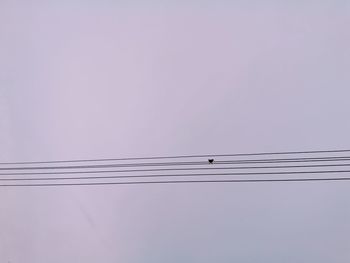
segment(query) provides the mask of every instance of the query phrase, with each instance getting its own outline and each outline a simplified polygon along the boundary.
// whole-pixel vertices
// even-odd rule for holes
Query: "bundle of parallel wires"
[[[306,151],[227,154],[170,156],[94,159],[68,160],[40,161],[14,162],[0,162],[0,186],[7,187],[64,186],[119,185],[152,184],[228,183],[295,182],[338,181],[350,181],[350,150],[326,150],[322,151]]]

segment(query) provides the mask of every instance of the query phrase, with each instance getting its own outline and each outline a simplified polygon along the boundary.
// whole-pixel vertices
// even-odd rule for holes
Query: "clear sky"
[[[0,161],[19,161],[111,157],[275,151],[341,148],[350,148],[349,98],[350,94],[350,5],[347,1],[167,1],[12,1],[0,0]],[[304,183],[244,185],[179,185],[157,186],[0,189],[0,262],[52,263],[67,262],[145,262],[149,263],[180,262],[247,262],[294,263],[298,262],[343,263],[350,261],[350,183]]]

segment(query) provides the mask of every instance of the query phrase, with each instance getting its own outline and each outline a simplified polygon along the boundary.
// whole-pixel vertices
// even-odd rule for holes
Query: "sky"
[[[334,149],[349,149],[350,75],[350,4],[346,1],[173,1],[38,1],[14,1],[0,0],[0,162],[172,155]],[[248,262],[319,262],[345,263],[350,261],[350,183],[344,182],[312,183],[169,185],[43,188],[0,188],[0,262],[63,262],[153,262]]]

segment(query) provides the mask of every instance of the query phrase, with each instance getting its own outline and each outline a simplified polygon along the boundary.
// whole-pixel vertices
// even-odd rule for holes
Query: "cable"
[[[38,170],[61,169],[79,169],[102,168],[125,167],[155,166],[169,166],[192,165],[211,165],[206,161],[200,161],[196,162],[174,162],[152,163],[134,163],[114,164],[92,165],[84,165],[60,166],[45,166],[23,167],[1,167],[0,170]],[[277,163],[300,162],[308,162],[341,161],[350,161],[350,156],[343,156],[337,157],[334,156],[330,157],[308,158],[299,158],[277,159],[251,159],[239,160],[217,161],[213,164],[241,164],[250,163],[250,164],[257,163]]]
[[[194,168],[171,168],[149,169],[115,170],[110,170],[78,171],[56,172],[32,172],[20,173],[22,172],[16,173],[0,173],[0,176],[29,175],[47,175],[70,174],[87,174],[110,173],[114,173],[145,172],[149,172],[172,171],[187,171],[210,170],[224,170],[257,169],[275,169],[298,168],[310,168],[333,167],[346,167],[350,166],[350,164],[327,164],[325,165],[295,165],[273,166],[246,166],[224,167],[216,167]]]
[[[186,155],[164,156],[140,157],[115,158],[86,159],[64,160],[42,161],[34,161],[12,162],[1,162],[0,165],[7,165],[30,164],[38,164],[61,163],[87,162],[115,161],[138,160],[145,160],[168,159],[191,158],[198,158],[221,157],[228,157],[251,156],[275,155],[305,154],[309,154],[328,153],[341,153],[350,152],[350,149],[341,149],[339,150],[324,150],[302,151],[292,151],[270,152],[248,153],[226,154],[219,154],[211,155],[207,154],[201,155]]]
[[[122,176],[124,175],[110,176],[90,176],[68,177],[55,177],[33,178],[0,178],[0,181],[34,181],[55,180],[83,180],[90,179],[88,180],[94,179],[92,180],[101,179],[118,179],[129,178],[127,179],[134,178],[149,178],[172,177],[190,177],[221,176],[240,176],[273,175],[282,175],[305,174],[313,174],[336,173],[350,173],[350,170],[327,170],[325,171],[299,171],[277,172],[259,172],[237,173],[220,173],[210,174],[206,173],[186,174],[159,174],[153,175],[155,174],[149,175],[130,175]]]
[[[282,182],[305,182],[338,181],[349,181],[350,177],[338,177],[336,178],[298,178],[292,179],[294,178],[282,179],[252,179],[248,180],[244,179],[230,180],[194,180],[172,181],[144,181],[122,182],[104,182],[82,183],[64,183],[36,184],[0,184],[0,187],[45,187],[68,186],[96,186],[101,185],[99,186],[106,185],[134,185],[157,184],[180,184],[203,183],[247,183]]]

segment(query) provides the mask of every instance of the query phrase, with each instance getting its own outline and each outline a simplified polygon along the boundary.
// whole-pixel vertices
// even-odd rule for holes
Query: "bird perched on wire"
[[[212,163],[213,165],[214,159],[208,159],[208,161],[211,165]]]

